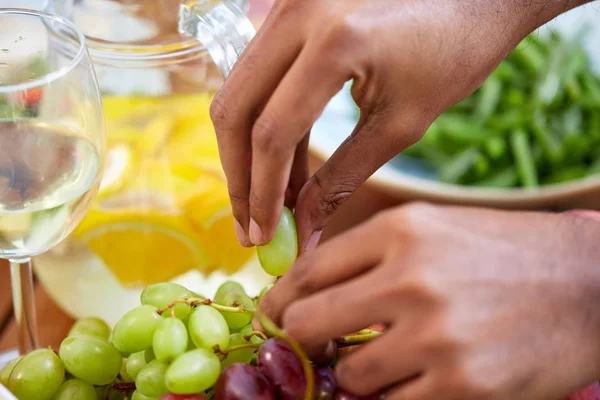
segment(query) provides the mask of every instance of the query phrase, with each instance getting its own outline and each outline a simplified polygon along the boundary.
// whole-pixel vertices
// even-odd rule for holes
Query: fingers
[[[385,396],[385,400],[432,400],[442,398],[444,394],[436,393],[431,389],[431,385],[429,383],[429,376],[425,375],[405,383],[398,385],[387,392]]]
[[[391,386],[400,385],[396,391],[400,392],[404,389],[412,392],[417,387],[425,367],[422,363],[424,358],[420,356],[410,334],[405,325],[393,328],[374,340],[348,355],[339,361],[335,370],[338,384],[343,388],[359,395],[368,395],[382,391]],[[413,397],[399,397],[403,399]],[[406,388],[402,388],[405,384]]]
[[[308,179],[309,171],[308,159],[309,153],[308,148],[310,135],[306,135],[302,141],[297,146],[287,191],[285,195],[285,205],[291,210],[295,209],[297,198],[302,188]]]
[[[216,130],[221,160],[228,183],[233,213],[237,222],[236,229],[242,245],[252,246],[248,236],[249,228],[249,209],[250,175],[252,159],[251,140],[251,129],[257,117],[271,95],[300,52],[304,41],[303,35],[296,23],[290,22],[290,18],[302,18],[302,14],[294,16],[289,12],[283,15],[280,9],[276,6],[263,25],[255,38],[244,52],[234,67],[231,74],[215,97],[211,106],[211,116]]]
[[[332,287],[295,302],[285,311],[282,320],[282,326],[289,335],[298,341],[311,357],[319,356],[330,340],[334,338],[356,332],[375,323],[385,321],[388,316],[383,313],[384,308],[379,306],[385,300],[381,298],[382,288],[385,284],[381,277],[372,273],[367,273],[362,276],[343,284]]]
[[[261,310],[271,318],[275,323],[280,324],[283,311],[294,301],[350,279],[368,271],[380,262],[384,255],[385,241],[376,234],[376,223],[372,221],[353,229],[329,241],[317,249],[300,257],[296,263],[286,275],[282,277],[272,289],[266,294],[261,303]]]
[[[274,235],[279,219],[290,177],[293,157],[298,145],[318,118],[329,101],[343,86],[346,81],[352,77],[351,64],[337,64],[323,53],[320,42],[312,40],[303,50],[294,64],[285,76],[271,97],[260,116],[256,121],[252,133],[252,165],[250,197],[251,241],[257,245],[268,243]]]
[[[323,230],[329,218],[339,206],[345,202],[361,184],[365,182],[374,172],[404,149],[413,143],[422,132],[420,125],[413,122],[412,116],[406,116],[401,113],[393,114],[382,109],[365,115],[353,133],[336,151],[332,156],[315,174],[307,183],[299,195],[296,208],[296,218],[298,226],[299,243],[301,250],[306,251],[313,245],[310,239]]]

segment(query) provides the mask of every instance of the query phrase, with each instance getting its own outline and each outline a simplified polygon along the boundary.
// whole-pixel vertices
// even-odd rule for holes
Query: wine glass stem
[[[11,280],[14,313],[18,331],[18,343],[19,353],[22,355],[38,348],[38,343],[36,319],[34,291],[34,286],[31,261],[29,258],[25,260],[10,260]]]

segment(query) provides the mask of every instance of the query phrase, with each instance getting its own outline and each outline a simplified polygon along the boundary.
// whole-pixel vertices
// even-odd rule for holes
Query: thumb
[[[327,162],[309,179],[300,192],[296,205],[296,218],[298,229],[300,255],[316,246],[322,232],[332,214],[375,172],[383,165],[422,136],[424,131],[416,121],[411,122],[409,118],[403,118],[400,113],[393,116],[382,110],[362,118],[352,134],[340,146]]]

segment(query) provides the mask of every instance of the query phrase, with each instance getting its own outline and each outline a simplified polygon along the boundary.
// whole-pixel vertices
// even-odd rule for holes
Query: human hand
[[[273,238],[283,204],[296,209],[301,254],[305,248],[314,246],[329,216],[379,167],[419,139],[436,117],[447,108],[473,92],[524,36],[549,19],[585,0],[529,1],[507,0],[445,1],[419,0],[279,0],[214,100],[211,113],[217,134],[222,162],[228,181],[231,201],[241,243],[247,246],[266,244]],[[354,80],[352,94],[361,111],[361,118],[355,131],[315,175],[308,181],[307,155],[308,133],[329,100],[350,79]]]
[[[375,323],[384,323],[389,327],[385,333],[339,361],[336,372],[341,387],[359,394],[368,394],[389,388],[388,400],[425,400],[438,398],[468,400],[559,400],[596,380],[600,375],[600,315],[596,308],[600,298],[600,271],[597,267],[600,253],[596,238],[600,238],[600,223],[576,216],[539,213],[521,213],[423,205],[416,204],[386,211],[363,225],[337,237],[301,257],[291,269],[267,294],[261,303],[262,310],[314,355],[333,338],[351,333]]]

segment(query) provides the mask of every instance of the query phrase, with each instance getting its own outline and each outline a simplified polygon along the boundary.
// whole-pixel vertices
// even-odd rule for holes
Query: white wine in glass
[[[68,235],[81,220],[97,190],[101,179],[105,143],[100,95],[93,68],[85,44],[84,36],[72,23],[57,16],[35,11],[16,9],[0,9],[0,257],[10,261],[15,316],[19,327],[19,352],[23,354],[37,347],[32,275],[30,259],[52,248]]]

